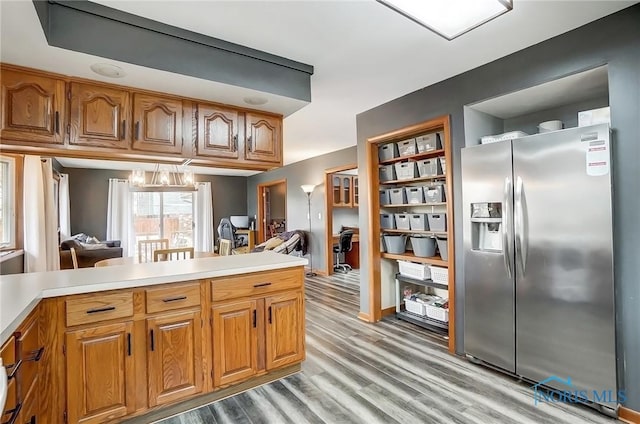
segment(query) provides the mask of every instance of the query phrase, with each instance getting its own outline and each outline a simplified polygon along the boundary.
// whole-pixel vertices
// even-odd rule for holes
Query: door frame
[[[333,223],[333,201],[332,178],[333,174],[359,168],[356,162],[349,164],[327,169],[324,171],[325,175],[324,179],[325,183],[325,234],[326,247],[325,254],[325,262],[326,266],[325,270],[327,275],[333,275],[333,233],[332,229]]]
[[[263,199],[265,193],[265,189],[277,185],[284,184],[285,192],[284,200],[285,202],[284,208],[285,212],[285,222],[288,220],[287,215],[287,181],[285,177],[284,179],[275,180],[263,183],[259,183],[257,186],[257,214],[256,225],[258,233],[257,241],[256,245],[266,241],[266,233],[263,225],[263,221],[265,218],[265,213]]]

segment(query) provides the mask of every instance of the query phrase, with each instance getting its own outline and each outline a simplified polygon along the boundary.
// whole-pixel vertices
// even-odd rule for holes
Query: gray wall
[[[361,182],[366,180],[368,173],[365,147],[367,138],[443,115],[450,115],[453,147],[454,199],[461,199],[460,162],[460,150],[465,144],[464,121],[464,105],[533,86],[601,65],[608,64],[612,127],[615,131],[613,149],[614,258],[616,293],[619,387],[628,391],[626,406],[640,411],[640,285],[637,280],[640,273],[640,248],[637,241],[640,237],[640,199],[638,188],[640,177],[640,38],[640,6],[636,5],[620,12],[470,71],[396,99],[357,116],[358,158]],[[461,305],[464,301],[462,250],[456,248],[456,304]],[[369,290],[368,266],[361,269],[361,311],[368,312]],[[456,308],[456,351],[463,353],[463,308]],[[364,190],[360,197],[360,228],[368,228],[368,195]],[[454,217],[457,247],[462,245],[462,210],[456,206]],[[361,244],[366,245],[370,235],[361,232]],[[363,248],[361,260],[366,261],[367,250]]]
[[[270,191],[270,199],[271,219],[286,220],[286,191],[287,187],[285,183],[282,183],[269,187]]]
[[[333,226],[332,230],[333,234],[338,234],[342,226],[354,227],[358,227],[359,218],[358,213],[358,208],[333,208]]]
[[[24,271],[24,255],[25,254],[21,253],[8,259],[3,259],[0,263],[0,275],[5,275],[23,273]]]
[[[250,217],[257,214],[257,184],[282,179],[287,179],[287,230],[309,230],[307,197],[300,187],[304,184],[316,184],[317,186],[311,196],[312,235],[310,239],[310,249],[314,269],[324,270],[325,264],[325,200],[324,171],[327,169],[350,164],[356,162],[356,146],[352,147],[302,161],[273,170],[249,177],[247,183],[247,204]]]
[[[130,172],[126,171],[74,168],[64,168],[59,171],[69,174],[69,183],[71,214],[70,218],[72,235],[82,232],[97,237],[103,241],[106,236],[106,228],[108,197],[108,182],[110,178],[128,179]],[[209,175],[195,175],[196,181],[204,182],[211,181],[214,222],[215,229],[221,218],[233,215],[247,215],[246,177],[213,176]],[[215,235],[217,240],[217,231]]]

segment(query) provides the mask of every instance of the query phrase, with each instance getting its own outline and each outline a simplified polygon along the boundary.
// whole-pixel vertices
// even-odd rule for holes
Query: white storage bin
[[[399,157],[410,156],[416,154],[416,142],[414,138],[405,140],[396,143],[399,154]]]
[[[389,194],[390,204],[396,205],[400,205],[408,203],[407,202],[406,194],[404,189],[402,188],[392,188],[394,189],[389,189]]]
[[[416,167],[416,162],[410,161],[412,162],[401,162],[394,164],[395,168],[396,178],[400,180],[412,179],[418,177],[418,171]]]
[[[416,142],[418,153],[421,153],[436,150],[442,149],[442,140],[443,138],[442,133],[432,133],[416,137]]]
[[[429,266],[431,275],[431,279],[432,279],[434,283],[448,285],[448,268],[439,267],[435,266]]]
[[[380,167],[379,170],[379,178],[380,182],[382,182],[391,181],[396,179],[396,173],[395,168],[393,164],[388,164],[390,165],[385,165]]]
[[[404,189],[408,205],[409,204],[421,204],[425,202],[424,196],[425,192],[422,186],[418,187],[405,187]]]
[[[446,221],[446,213],[428,213],[428,220],[430,231],[439,232],[447,232]]]
[[[443,175],[446,174],[446,159],[443,155],[442,157],[439,157],[438,160],[440,167],[441,171],[439,175]]]
[[[395,214],[396,229],[401,230],[410,230],[410,215],[406,214]]]
[[[382,145],[378,147],[378,151],[379,161],[382,162],[388,160],[393,159],[398,157],[398,149],[396,143],[390,143],[388,144]]]
[[[405,305],[405,310],[414,314],[421,316],[426,316],[426,307],[425,309],[426,304],[419,302],[406,298],[404,299]]]
[[[429,186],[425,186],[424,189],[425,203],[442,203],[446,201],[445,192],[445,187],[442,183]]]
[[[381,229],[395,229],[395,219],[393,214],[380,214],[380,225]]]
[[[429,159],[421,160],[417,162],[418,173],[420,177],[430,177],[442,174],[441,166],[438,158],[431,158]]]
[[[413,231],[428,231],[429,229],[427,215],[426,213],[416,213],[414,214],[410,214],[410,229]]]
[[[387,189],[379,189],[379,193],[380,205],[386,205],[391,204],[389,193],[389,190]]]
[[[449,309],[442,308],[426,304],[424,304],[424,307],[427,317],[436,320],[444,322],[449,322]]]
[[[402,261],[398,260],[399,270],[400,274],[408,277],[420,280],[427,280],[431,278],[430,270],[428,265],[420,264],[406,261]]]

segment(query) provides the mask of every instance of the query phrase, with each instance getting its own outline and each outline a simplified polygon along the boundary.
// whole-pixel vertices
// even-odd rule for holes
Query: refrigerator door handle
[[[511,259],[510,239],[509,235],[510,231],[510,227],[509,218],[512,213],[512,185],[511,178],[506,177],[504,181],[504,208],[502,222],[502,234],[503,254],[504,264],[509,278],[512,278],[511,262],[510,257]]]
[[[520,266],[521,275],[524,276],[526,269],[526,263],[527,251],[525,236],[525,228],[524,205],[523,199],[524,185],[522,178],[519,175],[516,179],[515,196],[514,227],[515,231],[516,259]]]

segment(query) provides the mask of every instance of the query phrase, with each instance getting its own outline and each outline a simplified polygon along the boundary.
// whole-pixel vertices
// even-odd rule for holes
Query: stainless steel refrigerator
[[[466,354],[536,383],[552,376],[571,379],[572,389],[553,378],[545,384],[556,389],[589,391],[616,390],[615,319],[613,269],[610,152],[610,131],[607,124],[569,129],[462,149],[462,166],[464,221],[464,277],[465,281],[464,340]]]

